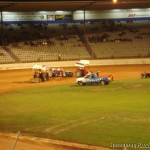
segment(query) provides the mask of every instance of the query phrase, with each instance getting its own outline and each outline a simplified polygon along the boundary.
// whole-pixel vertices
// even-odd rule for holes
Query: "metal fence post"
[[[13,145],[11,150],[14,150],[18,140],[20,135],[20,131],[19,130],[15,141]]]

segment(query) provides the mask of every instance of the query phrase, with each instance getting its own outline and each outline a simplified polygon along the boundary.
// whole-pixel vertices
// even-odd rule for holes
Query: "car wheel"
[[[79,85],[83,85],[83,82],[81,81],[78,82]]]
[[[101,85],[105,85],[106,84],[105,81],[102,80],[101,83]]]
[[[69,72],[69,77],[73,77],[73,72]]]

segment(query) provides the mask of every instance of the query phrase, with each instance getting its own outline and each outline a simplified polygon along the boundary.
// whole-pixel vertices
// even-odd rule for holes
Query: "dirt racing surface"
[[[25,70],[12,70],[0,71],[0,94],[11,92],[22,89],[33,87],[50,86],[63,84],[70,83],[75,84],[75,77],[68,77],[70,78],[64,77],[59,77],[51,78],[50,81],[39,83],[31,83],[30,80],[32,79],[33,75],[33,70],[31,69],[27,69]],[[18,141],[15,150],[80,150],[78,149],[83,150],[81,149],[88,150],[105,149],[107,148],[89,147],[85,145],[81,145],[70,143],[59,141],[55,141],[46,139],[30,138],[21,136]],[[123,65],[121,66],[95,66],[91,67],[91,66],[87,68],[89,71],[94,72],[100,71],[100,73],[108,73],[113,75],[114,79],[115,80],[133,78],[140,78],[140,74],[143,72],[150,72],[150,65]],[[0,133],[0,150],[11,150],[13,144],[15,140],[16,135]],[[74,67],[70,67],[69,68],[65,68],[63,69],[71,71],[75,72],[76,68]]]

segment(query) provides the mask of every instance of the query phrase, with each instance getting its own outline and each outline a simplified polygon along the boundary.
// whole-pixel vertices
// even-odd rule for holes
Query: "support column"
[[[86,18],[85,9],[84,10],[84,35],[86,31],[86,21],[85,23]]]
[[[2,31],[4,26],[3,21],[3,12],[1,8],[1,25]]]

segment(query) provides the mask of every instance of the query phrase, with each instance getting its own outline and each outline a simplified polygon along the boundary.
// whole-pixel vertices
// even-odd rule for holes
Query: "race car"
[[[86,76],[79,78],[76,79],[76,84],[81,85],[87,85],[98,84],[105,85],[109,84],[110,81],[109,80],[107,77],[98,77],[96,73],[88,73]]]
[[[89,73],[88,69],[87,68],[87,67],[89,64],[90,63],[89,60],[81,60],[77,62],[76,61],[75,66],[78,67],[76,71],[75,72],[75,76],[78,77],[83,77]]]
[[[59,68],[55,69],[57,68],[51,68],[51,72],[50,70],[52,77],[72,77],[73,76],[73,72],[69,71],[67,71],[61,68]]]
[[[39,65],[35,64],[32,68],[34,72],[33,77],[31,80],[31,82],[41,82],[50,81],[48,80],[52,77],[71,77],[73,76],[73,72],[64,70],[63,68],[52,68],[48,67],[45,65]]]
[[[78,68],[75,72],[75,76],[78,77],[84,77],[87,73],[88,75],[88,70],[85,68]]]
[[[42,82],[49,81],[50,76],[51,78],[51,73],[49,69],[49,68],[44,65],[42,66],[38,65],[34,65],[33,68],[34,72],[32,82],[34,81],[35,82]],[[38,80],[35,80],[36,79]]]
[[[88,60],[81,60],[77,62],[76,61],[75,66],[77,66],[78,67],[76,71],[75,72],[75,76],[78,77],[83,77],[89,73],[90,73],[89,68],[90,61]],[[101,77],[106,77],[110,80],[108,81],[113,81],[114,79],[113,75],[109,73],[106,73],[99,71],[95,73],[98,75],[96,76],[103,78]]]
[[[150,73],[143,72],[142,74],[141,72],[141,78],[150,78]]]

